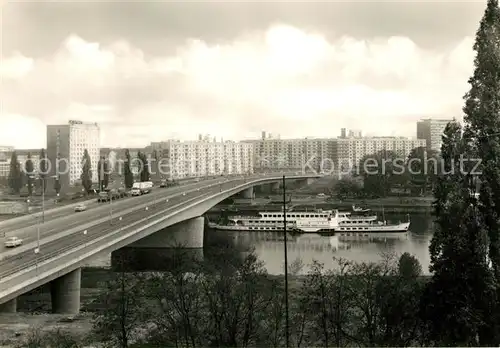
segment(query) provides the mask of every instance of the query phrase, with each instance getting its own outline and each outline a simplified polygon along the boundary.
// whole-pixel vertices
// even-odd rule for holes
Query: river
[[[361,262],[374,262],[382,259],[383,254],[392,253],[399,255],[407,251],[420,261],[424,274],[429,274],[428,270],[430,259],[428,249],[432,234],[432,217],[428,215],[422,215],[414,214],[411,218],[410,230],[406,235],[398,234],[392,234],[386,235],[374,234],[368,238],[347,240],[334,236],[323,236],[315,234],[288,235],[287,247],[289,264],[295,260],[300,259],[304,265],[301,273],[306,273],[309,269],[308,265],[315,260],[322,262],[328,269],[336,266],[333,257],[341,258]],[[282,274],[284,269],[284,258],[283,233],[277,232],[216,231],[205,228],[205,246],[202,253],[204,261],[212,264],[217,267],[217,262],[230,262],[231,258],[235,257],[239,259],[253,249],[270,274]],[[159,265],[166,265],[163,259],[169,253],[164,249],[145,249],[139,252],[135,249],[134,256],[141,268],[150,269],[158,269]],[[106,254],[93,260],[86,265],[96,267],[110,266],[110,255]],[[390,222],[406,221],[406,216],[390,215],[386,214],[386,220]]]
[[[396,234],[381,235],[373,234],[367,238],[352,238],[348,240],[334,236],[323,236],[315,234],[288,235],[287,249],[289,264],[298,259],[304,264],[301,273],[307,272],[311,263],[315,260],[324,263],[327,268],[333,268],[337,265],[333,261],[333,257],[342,258],[353,261],[362,262],[373,262],[381,260],[384,254],[394,254],[399,255],[407,251],[416,257],[421,262],[423,274],[429,274],[428,270],[430,259],[428,249],[432,234],[432,217],[428,215],[414,215],[411,219],[410,231],[406,235]],[[221,248],[221,240],[231,243],[229,246],[241,252],[253,249],[270,274],[282,274],[284,269],[284,256],[283,233],[275,232],[255,232],[221,231],[206,230],[206,249],[205,254],[209,253],[210,248]],[[387,215],[386,220],[393,222],[404,221],[407,217],[395,215]]]

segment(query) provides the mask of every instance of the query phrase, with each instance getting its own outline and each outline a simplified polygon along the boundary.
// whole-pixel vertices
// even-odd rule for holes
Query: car
[[[87,207],[83,204],[80,204],[76,206],[74,210],[76,211],[74,212],[81,212],[85,211]]]
[[[22,245],[23,241],[23,240],[17,237],[8,237],[6,241],[5,242],[5,247],[16,247]]]

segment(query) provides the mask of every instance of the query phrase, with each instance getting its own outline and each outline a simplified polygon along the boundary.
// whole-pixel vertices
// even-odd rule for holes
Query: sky
[[[0,103],[0,144],[24,148],[46,147],[46,124],[64,124],[71,120],[98,122],[101,128],[101,146],[142,147],[152,142],[174,138],[184,140],[195,139],[199,133],[236,140],[259,137],[262,130],[287,138],[304,137],[337,137],[341,128],[361,130],[365,136],[396,135],[416,137],[416,120],[423,118],[462,118],[463,96],[468,90],[467,80],[473,69],[473,39],[485,7],[485,1],[453,2],[416,2],[334,1],[312,2],[215,1],[151,2],[88,2],[56,1],[18,2],[3,3],[1,20]]]

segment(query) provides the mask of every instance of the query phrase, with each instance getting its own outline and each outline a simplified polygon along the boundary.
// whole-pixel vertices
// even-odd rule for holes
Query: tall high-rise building
[[[453,121],[453,119],[423,119],[417,123],[417,139],[425,139],[427,149],[436,151],[440,151],[442,142],[442,136],[446,127],[449,122]]]
[[[82,162],[84,151],[87,150],[91,160],[92,182],[98,182],[97,164],[99,160],[100,150],[100,129],[97,123],[87,123],[71,120],[67,125],[47,125],[47,157],[50,163],[51,168],[50,172],[52,176],[58,172],[62,192],[70,186],[80,182],[82,170]]]

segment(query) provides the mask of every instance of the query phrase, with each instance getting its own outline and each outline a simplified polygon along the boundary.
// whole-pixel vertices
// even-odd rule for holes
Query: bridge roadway
[[[38,212],[23,216],[14,218],[0,222],[0,236],[16,236],[27,235],[22,233],[20,234],[12,233],[37,224],[37,220],[42,217],[42,212]],[[95,208],[101,207],[106,203],[98,203],[96,198],[79,203],[66,205],[45,210],[44,216],[45,224],[51,220],[52,220],[74,214],[74,207],[78,204],[85,204],[87,207],[87,211],[91,210]],[[206,179],[196,183],[191,179],[182,181],[180,186],[164,188],[155,187],[152,192],[157,195],[184,190],[194,186],[196,187],[200,187],[204,184],[225,180],[220,177]],[[118,199],[111,204],[119,206],[124,200],[134,199],[137,204],[137,200],[143,199],[147,196],[141,196],[137,197],[129,197]]]
[[[61,230],[63,223],[65,230],[80,226],[87,222],[110,216],[110,211],[118,213],[122,210],[130,209],[140,204],[153,200],[167,197],[194,189],[201,188],[205,186],[226,181],[226,179],[217,178],[185,185],[168,188],[156,188],[149,194],[136,197],[129,197],[116,200],[111,203],[97,203],[96,199],[87,204],[87,210],[83,212],[74,212],[74,207],[66,207],[58,209],[49,210],[45,212],[45,223],[37,225],[37,220],[40,216],[40,213],[33,214],[30,219],[11,219],[12,223],[4,227],[0,225],[0,235],[5,234],[6,237],[15,236],[22,238],[25,245],[37,240],[37,228],[40,228],[40,240],[57,233]],[[15,253],[23,247],[2,252],[5,248],[3,244],[0,247],[0,259],[7,253]]]
[[[279,180],[276,176],[253,176],[244,178],[230,179],[221,183],[221,180],[210,180],[183,187],[172,188],[167,195],[161,191],[133,199],[129,199],[115,202],[115,213],[111,223],[108,209],[96,209],[78,214],[73,214],[68,218],[56,218],[48,223],[42,239],[39,254],[33,252],[36,242],[29,243],[17,250],[1,253],[3,257],[0,261],[0,305],[26,292],[75,270],[87,259],[98,253],[112,251],[153,233],[156,224],[161,220],[170,219],[170,225],[183,220],[178,212],[188,209],[196,203],[212,197],[218,197],[220,193],[233,194],[248,187]],[[302,180],[305,176],[297,176],[295,180]]]

